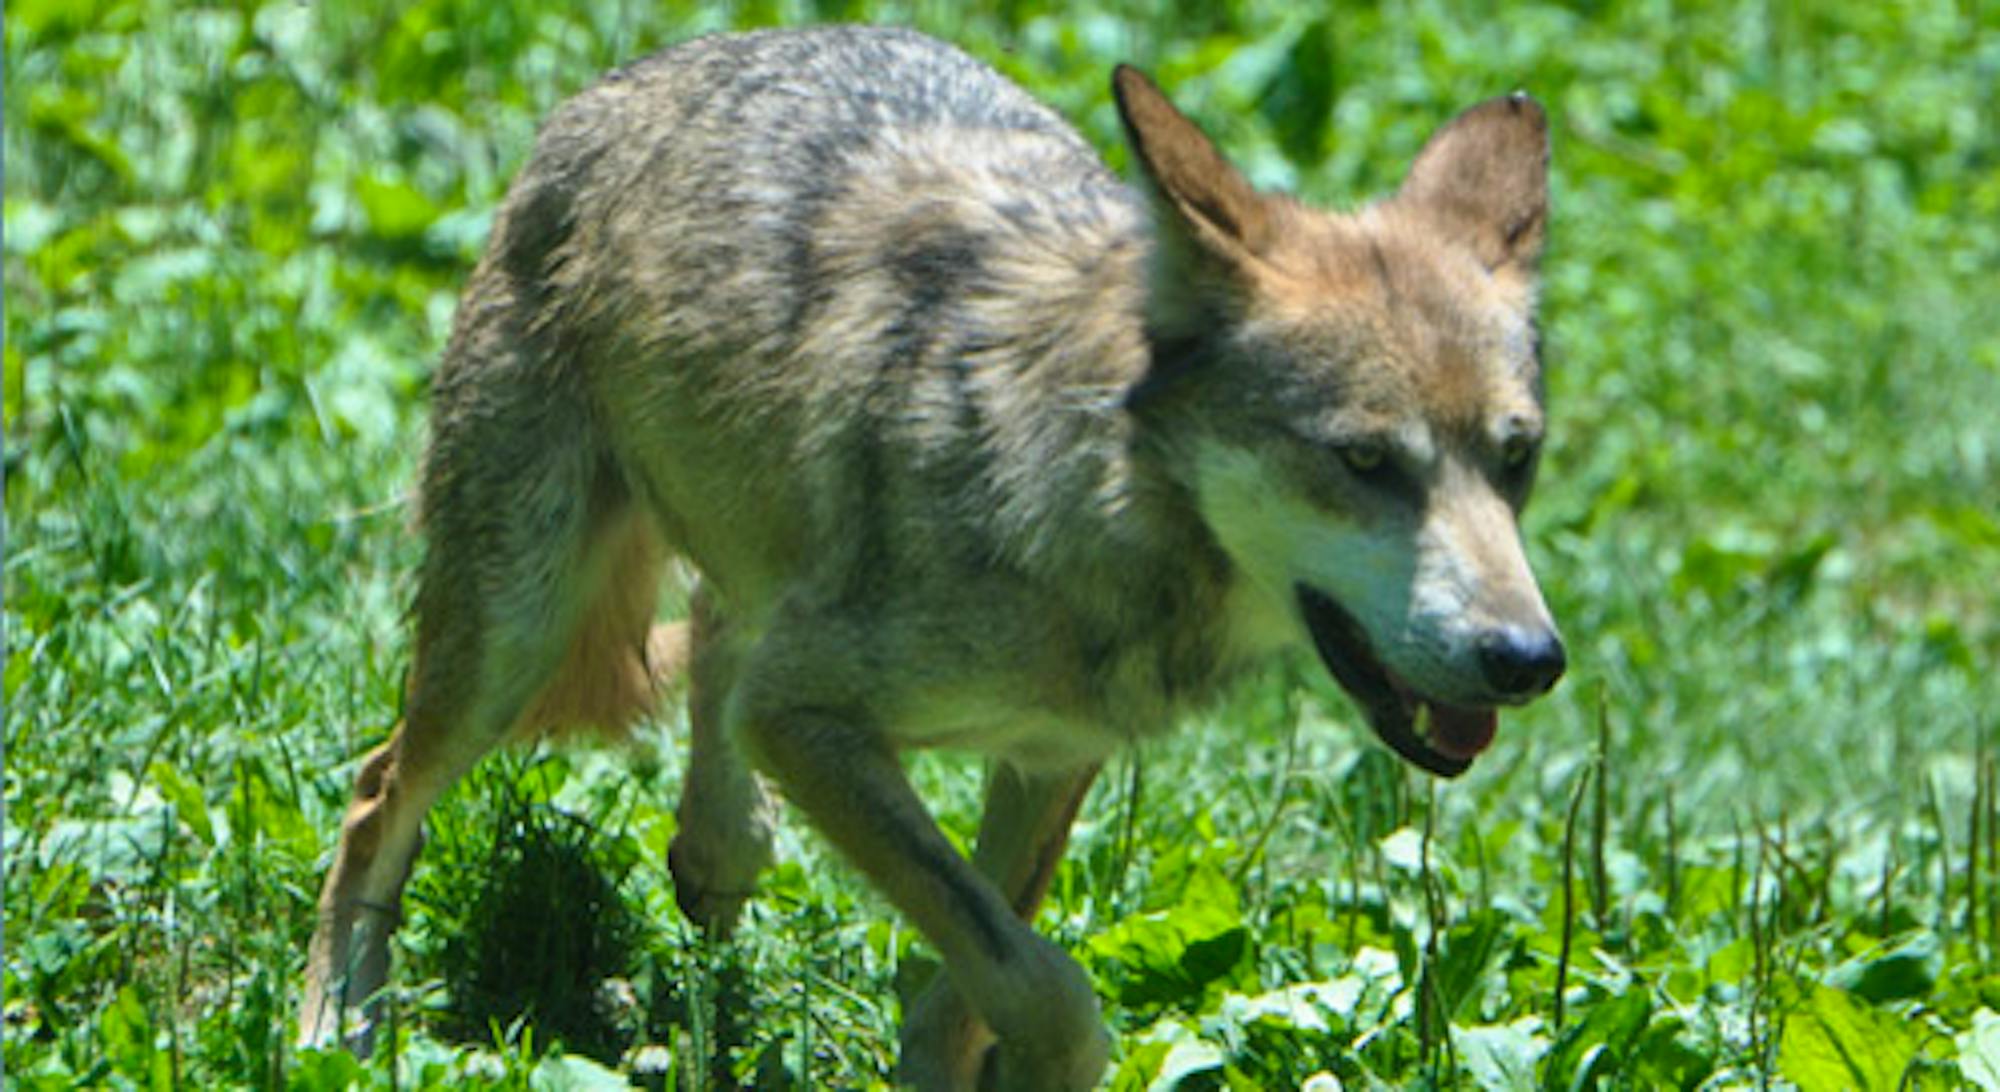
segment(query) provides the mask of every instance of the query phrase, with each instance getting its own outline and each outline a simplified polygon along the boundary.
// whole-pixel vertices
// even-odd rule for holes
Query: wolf
[[[1125,184],[1058,115],[964,52],[904,29],[828,28],[698,38],[617,70],[555,111],[498,212],[437,372],[418,516],[425,538],[403,719],[362,763],[319,903],[301,1014],[304,1039],[362,1046],[426,809],[484,753],[506,740],[581,724],[623,731],[684,680],[692,740],[669,863],[680,908],[710,935],[728,935],[772,849],[772,784],[937,948],[945,971],[904,1016],[899,1078],[917,1089],[1087,1089],[1102,1077],[1110,1049],[1088,976],[1031,926],[1082,798],[1107,755],[1174,723],[1270,656],[1310,648],[1390,748],[1432,774],[1456,776],[1493,740],[1497,710],[1542,695],[1565,669],[1563,645],[1524,554],[1517,519],[1535,477],[1545,430],[1535,291],[1547,216],[1548,122],[1520,93],[1477,104],[1436,131],[1393,196],[1341,214],[1256,189],[1146,75],[1121,65],[1110,80],[1138,182]],[[955,747],[990,759],[984,813],[970,860],[943,835],[903,774],[901,753]],[[676,558],[695,574],[687,619],[655,625],[661,575]]]

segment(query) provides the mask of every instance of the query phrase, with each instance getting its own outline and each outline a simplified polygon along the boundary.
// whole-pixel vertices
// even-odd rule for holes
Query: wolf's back
[[[511,268],[550,276],[557,288],[579,287],[602,307],[650,311],[652,338],[690,349],[742,350],[753,346],[711,344],[732,334],[764,341],[774,329],[795,335],[843,272],[839,219],[881,236],[897,212],[924,201],[1011,204],[1019,217],[1088,192],[1121,203],[1122,187],[1063,119],[984,64],[944,43],[898,28],[834,27],[707,37],[674,46],[620,69],[563,105],[549,121],[501,216],[495,247],[512,253]]]

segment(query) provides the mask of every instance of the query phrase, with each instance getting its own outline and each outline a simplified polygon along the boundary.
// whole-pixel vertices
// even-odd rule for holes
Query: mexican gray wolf
[[[1312,649],[1385,743],[1419,768],[1456,776],[1492,741],[1497,710],[1542,695],[1564,670],[1564,653],[1516,528],[1544,439],[1535,295],[1547,211],[1545,114],[1523,94],[1476,104],[1434,134],[1393,196],[1343,214],[1256,190],[1142,72],[1119,66],[1111,80],[1138,182],[1123,183],[1061,118],[972,57],[907,30],[851,27],[704,37],[619,69],[554,112],[498,214],[437,373],[418,517],[426,540],[403,720],[363,762],[319,903],[301,1019],[306,1039],[364,1044],[423,815],[446,787],[503,740],[581,724],[617,732],[652,713],[665,685],[685,679],[692,742],[669,862],[681,908],[712,936],[728,934],[771,851],[773,785],[937,947],[945,971],[905,1016],[899,1079],[921,1089],[1086,1090],[1102,1077],[1110,1046],[1088,977],[1031,927],[1081,799],[1106,756],[1208,702],[1250,666],[1292,648]],[[940,832],[898,762],[910,748],[962,748],[990,760],[985,811],[970,861]],[[662,571],[675,558],[697,574],[686,621],[655,625]]]

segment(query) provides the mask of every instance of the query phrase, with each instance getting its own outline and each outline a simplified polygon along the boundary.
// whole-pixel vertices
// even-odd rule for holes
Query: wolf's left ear
[[[1547,217],[1549,141],[1546,116],[1540,104],[1520,92],[1472,106],[1437,132],[1420,152],[1395,200],[1420,208],[1472,248],[1489,270],[1509,266],[1532,267],[1542,248]]]
[[[1270,205],[1225,157],[1193,121],[1180,112],[1149,77],[1129,65],[1118,65],[1113,74],[1113,92],[1128,141],[1157,198],[1178,224],[1162,223],[1162,230],[1179,232],[1210,255],[1234,264],[1258,256],[1269,246],[1274,229]]]

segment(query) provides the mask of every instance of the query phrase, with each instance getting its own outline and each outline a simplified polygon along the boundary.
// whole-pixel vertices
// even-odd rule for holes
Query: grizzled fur
[[[1539,108],[1519,97],[1480,106],[1434,141],[1398,200],[1341,218],[1255,192],[1142,75],[1121,69],[1116,89],[1148,190],[1119,181],[1064,121],[978,61],[909,31],[844,28],[701,38],[618,70],[555,112],[496,220],[435,382],[432,439],[421,482],[425,557],[405,721],[365,762],[321,901],[303,1020],[306,1037],[325,1040],[386,978],[388,937],[427,806],[483,753],[512,735],[582,724],[617,731],[651,711],[663,684],[686,680],[693,741],[672,864],[680,904],[703,927],[726,933],[771,849],[767,776],[940,948],[948,971],[906,1019],[902,1079],[923,1088],[1089,1088],[1107,1049],[1083,972],[1026,926],[1050,881],[1074,812],[1104,756],[1216,694],[1232,674],[1280,648],[1326,641],[1292,599],[1294,582],[1347,605],[1388,672],[1426,694],[1483,708],[1524,698],[1478,681],[1470,649],[1501,626],[1549,628],[1512,528],[1541,424],[1531,311],[1546,142]],[[929,745],[972,749],[996,760],[975,860],[967,863],[939,832],[900,774],[896,752]],[[688,622],[652,625],[662,568],[678,556],[700,575]],[[1341,463],[1364,440],[1407,465],[1409,495],[1387,495]],[[1329,549],[1295,564],[1296,542],[1347,543],[1377,577],[1343,575]],[[1347,597],[1384,573],[1400,585]]]

